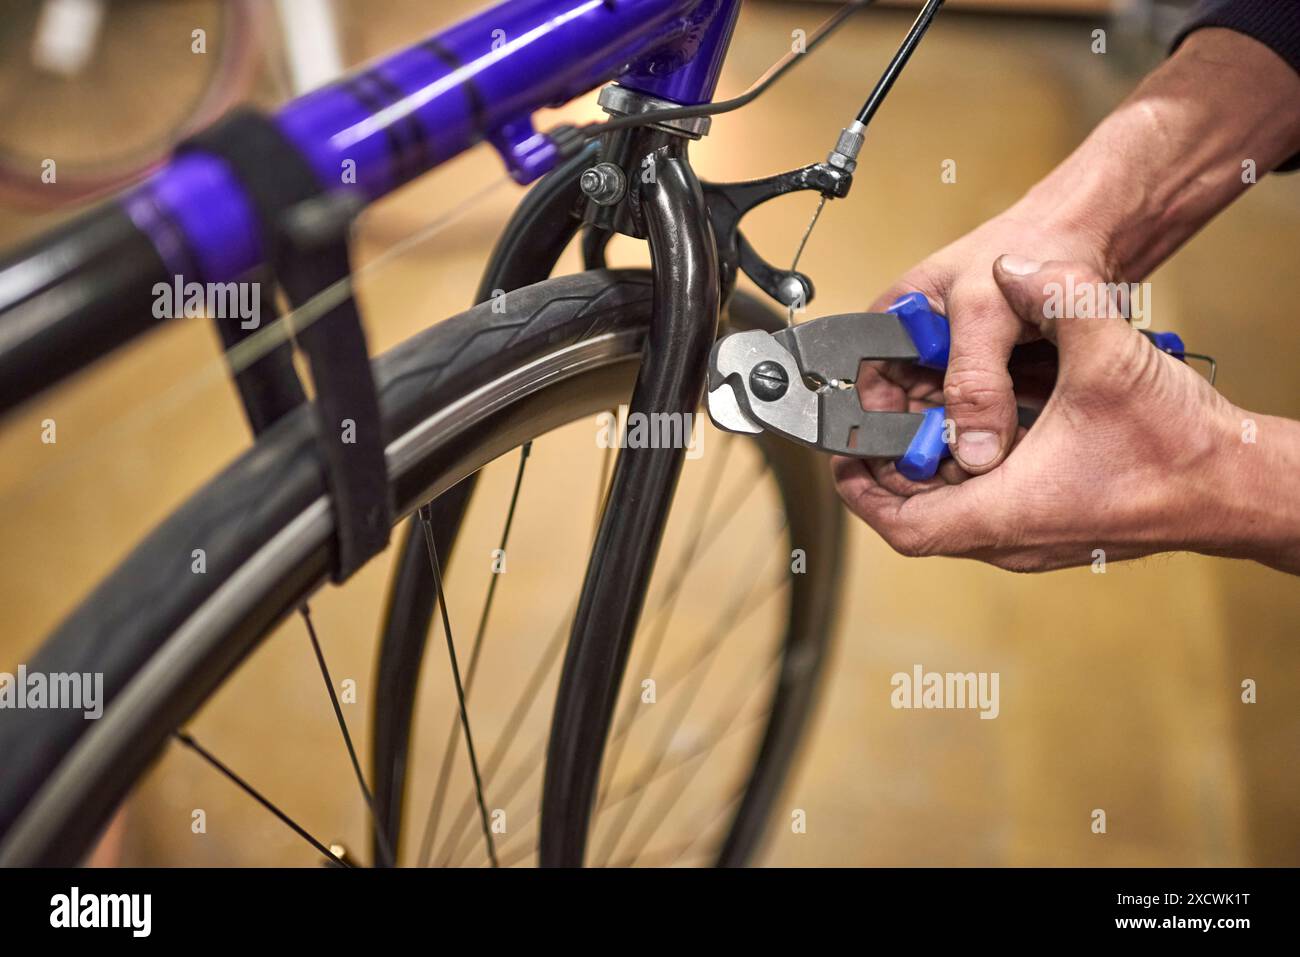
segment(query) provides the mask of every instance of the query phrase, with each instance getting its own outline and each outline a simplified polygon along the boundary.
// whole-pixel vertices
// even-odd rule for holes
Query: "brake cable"
[[[864,126],[868,125],[922,38],[945,0],[929,0],[920,12],[902,43],[875,86],[857,117],[856,122]]]

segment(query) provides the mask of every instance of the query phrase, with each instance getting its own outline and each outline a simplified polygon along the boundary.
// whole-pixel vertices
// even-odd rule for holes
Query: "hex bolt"
[[[584,171],[581,175],[579,184],[582,191],[592,202],[602,206],[612,206],[622,199],[626,190],[626,178],[621,168],[611,163],[603,162]]]
[[[780,363],[770,360],[766,360],[756,365],[751,371],[749,379],[750,388],[755,397],[764,401],[775,401],[785,394],[789,385],[789,379],[785,369]]]

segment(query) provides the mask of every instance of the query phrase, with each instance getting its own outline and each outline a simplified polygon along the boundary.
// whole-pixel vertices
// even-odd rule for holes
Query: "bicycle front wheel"
[[[74,864],[82,858],[109,817],[177,729],[194,714],[270,630],[328,580],[334,527],[330,505],[316,456],[313,417],[305,408],[282,420],[160,527],[57,630],[28,665],[30,671],[103,674],[105,708],[102,719],[90,723],[73,711],[8,711],[0,716],[0,750],[7,764],[0,787],[0,864]],[[651,307],[650,277],[641,271],[598,271],[549,280],[508,295],[505,309],[487,302],[419,334],[375,361],[390,476],[398,515],[408,515],[506,453],[554,429],[624,403],[634,380]],[[804,558],[791,573],[773,677],[763,683],[762,727],[711,860],[741,865],[750,858],[799,743],[826,653],[842,531],[841,512],[823,460],[792,445],[763,442],[762,459],[776,482],[784,514],[783,560],[788,563],[792,542]],[[737,296],[730,313],[738,324],[777,323],[752,301]],[[611,780],[607,811],[626,830],[628,789]],[[205,543],[207,574],[190,574],[189,557],[196,540]],[[605,840],[602,863],[617,863],[621,830]],[[584,749],[599,766],[611,742],[591,741]],[[562,814],[589,815],[590,809],[564,809]]]

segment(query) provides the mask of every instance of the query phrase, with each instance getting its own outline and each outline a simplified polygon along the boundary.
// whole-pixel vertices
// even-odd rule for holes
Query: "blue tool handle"
[[[896,315],[916,347],[918,354],[917,364],[927,368],[941,370],[947,367],[950,347],[950,330],[946,318],[932,310],[925,296],[920,293],[911,293],[901,297],[885,310]]]
[[[1180,360],[1185,361],[1186,348],[1182,338],[1175,333],[1169,332],[1157,332],[1141,330],[1144,335],[1159,349],[1172,355]]]
[[[916,348],[918,355],[917,364],[930,369],[942,370],[946,368],[950,349],[950,330],[946,318],[932,310],[926,297],[920,293],[911,293],[901,297],[885,310],[897,316]],[[921,425],[904,455],[897,460],[896,467],[900,474],[913,481],[921,481],[934,476],[941,460],[950,455],[950,450],[944,438],[945,410],[940,407],[925,411]]]
[[[920,293],[911,293],[901,297],[885,310],[897,316],[916,348],[918,355],[917,364],[930,369],[942,370],[946,368],[950,349],[950,330],[946,318],[932,310],[926,297]],[[925,411],[921,425],[904,455],[897,460],[896,467],[900,474],[913,481],[921,481],[934,476],[941,460],[950,455],[950,450],[944,438],[945,410],[940,407]]]
[[[936,407],[925,411],[921,425],[904,455],[897,460],[896,465],[898,472],[912,481],[921,481],[934,476],[942,459],[950,455],[950,450],[944,436],[946,415],[944,407]]]

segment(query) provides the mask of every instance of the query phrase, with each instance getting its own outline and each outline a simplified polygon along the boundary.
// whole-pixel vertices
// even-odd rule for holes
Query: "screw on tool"
[[[780,399],[786,392],[789,386],[789,378],[783,366],[776,362],[771,360],[758,363],[750,372],[750,389],[755,397],[768,402]]]

